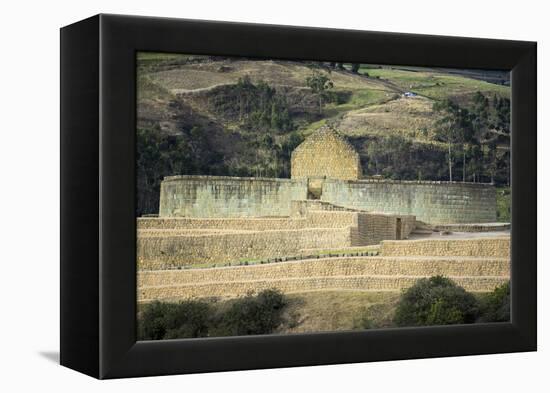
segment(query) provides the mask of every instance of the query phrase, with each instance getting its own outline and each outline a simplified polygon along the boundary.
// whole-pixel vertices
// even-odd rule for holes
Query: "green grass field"
[[[411,91],[432,99],[440,100],[446,98],[457,97],[474,94],[477,91],[490,95],[496,94],[503,97],[509,97],[510,93],[510,87],[499,85],[457,75],[453,75],[437,72],[403,70],[390,68],[362,68],[359,72],[367,73],[370,77],[388,81],[406,91]]]

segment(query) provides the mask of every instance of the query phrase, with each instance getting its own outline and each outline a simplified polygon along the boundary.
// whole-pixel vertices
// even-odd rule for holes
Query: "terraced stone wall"
[[[331,258],[273,263],[261,265],[198,269],[153,271],[143,271],[138,273],[138,297],[140,301],[155,299],[172,299],[179,298],[239,296],[269,288],[277,288],[287,293],[317,290],[386,290],[397,291],[411,285],[420,278],[436,275],[444,275],[450,277],[460,285],[471,291],[490,291],[507,280],[510,274],[508,258],[428,257],[420,258],[386,257],[361,257]]]
[[[504,236],[502,237],[491,237],[472,239],[451,239],[395,241],[382,241],[380,249],[381,256],[449,256],[482,257],[489,257],[510,258],[510,236]]]
[[[139,269],[159,269],[206,264],[219,264],[298,255],[304,249],[320,248],[325,249],[372,245],[386,239],[396,239],[396,224],[398,219],[402,221],[401,238],[405,238],[414,226],[414,217],[370,214],[350,211],[309,211],[305,217],[295,218],[211,218],[204,219],[192,218],[138,218],[137,256]]]
[[[213,264],[297,255],[301,249],[322,248],[334,248],[349,247],[351,243],[350,227],[345,228],[321,228],[290,230],[258,231],[240,231],[208,234],[200,233],[196,235],[189,234],[167,233],[158,236],[145,233],[138,234],[137,245],[138,270],[149,270],[173,268],[201,264]]]

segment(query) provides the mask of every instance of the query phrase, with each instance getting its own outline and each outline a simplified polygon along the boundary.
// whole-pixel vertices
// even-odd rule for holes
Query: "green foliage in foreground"
[[[498,287],[492,292],[481,297],[480,302],[481,315],[478,319],[478,322],[506,322],[510,321],[510,283],[508,282]]]
[[[416,326],[439,325],[471,323],[475,322],[479,314],[479,306],[477,301],[473,294],[467,292],[451,280],[441,276],[432,277],[418,280],[413,286],[404,291],[398,304],[394,318],[394,323],[398,326]]]
[[[418,326],[460,324],[479,322],[505,322],[510,320],[510,287],[509,282],[496,288],[493,292],[476,296],[466,291],[451,280],[441,276],[418,280],[413,286],[403,292],[397,305],[393,321],[396,326]],[[370,328],[369,323],[364,323],[364,328]]]
[[[186,301],[179,303],[165,303],[157,301],[145,306],[138,324],[138,331],[139,339],[144,340],[155,340],[175,338],[205,337],[207,334],[212,312],[212,308],[209,303],[198,301]]]
[[[154,340],[216,336],[225,336],[259,334],[270,334],[283,322],[283,312],[288,300],[280,291],[268,289],[261,292],[255,296],[251,295],[232,301],[229,307],[224,308],[218,307],[213,303],[201,300],[190,300],[177,303],[169,303],[156,301],[144,306],[138,318],[138,340]]]
[[[256,296],[249,295],[244,298],[236,300],[219,318],[216,322],[213,330],[214,336],[231,336],[242,335],[265,334],[270,333],[283,322],[282,312],[287,303],[285,297],[280,291],[269,289],[261,292]]]

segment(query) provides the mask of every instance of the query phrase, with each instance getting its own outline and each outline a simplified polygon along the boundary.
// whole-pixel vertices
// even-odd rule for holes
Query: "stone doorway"
[[[324,178],[308,178],[308,188],[307,199],[312,200],[320,200],[321,198],[324,180]]]

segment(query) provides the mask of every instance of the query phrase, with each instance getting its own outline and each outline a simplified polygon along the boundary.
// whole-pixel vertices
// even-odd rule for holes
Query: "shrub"
[[[138,334],[139,340],[154,340],[180,338],[185,338],[204,337],[208,335],[208,329],[210,317],[212,313],[211,307],[208,303],[199,301],[186,301],[178,303],[163,303],[156,301],[145,306],[140,319],[139,318]]]
[[[283,321],[282,312],[287,303],[284,295],[278,290],[269,289],[261,292],[256,296],[248,295],[241,299],[235,300],[227,310],[220,315],[216,325],[214,336],[232,336],[237,335],[268,334],[273,332]]]
[[[483,296],[480,300],[481,314],[477,322],[506,322],[510,321],[510,284],[508,282],[498,287],[492,292]]]
[[[283,310],[287,303],[286,299],[280,291],[269,289],[261,292],[255,296],[249,295],[244,298],[229,302],[229,307],[213,304],[203,301],[185,301],[178,303],[168,303],[156,301],[143,306],[138,318],[138,340],[154,340],[216,336],[226,336],[270,333],[283,322]]]
[[[410,288],[404,291],[398,303],[394,318],[394,323],[398,326],[445,325],[450,324],[472,323],[475,322],[478,315],[478,305],[475,297],[466,291],[451,280],[441,276],[437,276],[426,279],[420,279]]]

